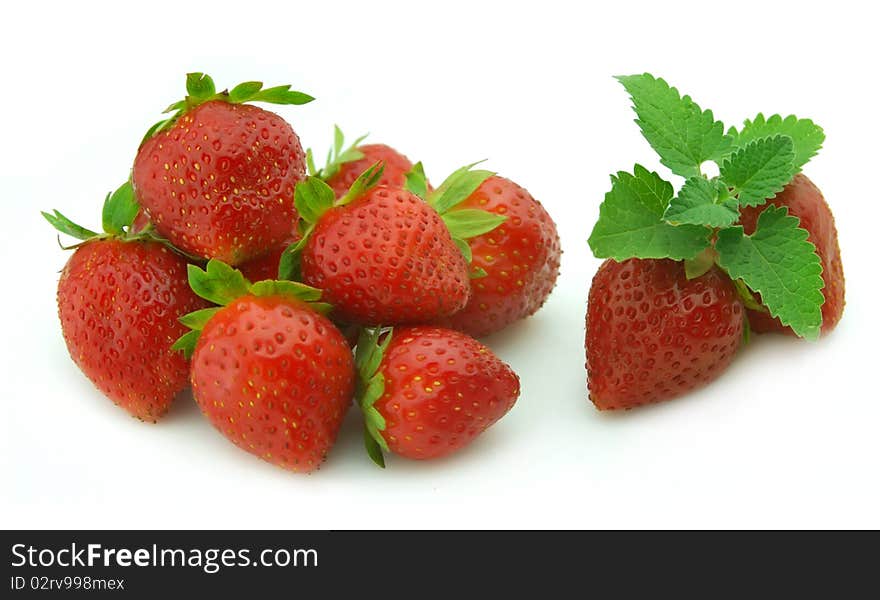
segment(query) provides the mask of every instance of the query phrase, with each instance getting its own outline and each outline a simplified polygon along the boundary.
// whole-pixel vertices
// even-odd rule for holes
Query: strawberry
[[[472,256],[472,269],[482,275],[471,280],[471,298],[463,310],[448,318],[443,324],[478,338],[500,330],[514,322],[534,314],[544,303],[554,287],[559,268],[561,250],[555,223],[540,203],[523,188],[505,178],[493,176],[487,179],[459,205],[458,209],[478,209],[506,217],[505,221],[492,231],[470,238],[468,242]]]
[[[430,459],[444,456],[463,448],[502,417],[513,407],[520,393],[519,379],[512,369],[478,341],[460,332],[432,326],[398,327],[383,336],[379,330],[363,333],[358,343],[357,358],[360,386],[358,402],[365,416],[365,441],[369,454],[378,465],[384,466],[382,449],[412,459]]]
[[[206,305],[187,286],[186,260],[164,244],[148,236],[129,233],[137,210],[130,185],[126,183],[106,200],[104,212],[105,234],[97,234],[76,225],[58,212],[43,214],[58,230],[82,240],[64,268],[59,281],[57,299],[63,336],[72,359],[86,376],[112,401],[143,421],[155,422],[167,411],[176,394],[186,387],[188,376],[188,361],[178,353],[171,350],[172,343],[186,330],[176,318]]]
[[[834,328],[841,318],[845,303],[845,282],[836,227],[832,213],[821,192],[812,181],[802,174],[798,174],[782,191],[769,201],[769,206],[786,207],[790,215],[800,218],[800,226],[809,233],[809,241],[814,244],[822,265],[822,276],[824,283],[823,293],[825,301],[822,307],[822,333],[827,334]],[[764,310],[748,310],[747,314],[752,330],[758,332],[782,332],[794,335],[790,327],[784,327],[777,318],[773,318]],[[753,233],[756,227],[758,218],[765,206],[747,207],[741,211],[740,222],[747,234]]]
[[[268,252],[239,266],[239,269],[247,279],[253,282],[268,280],[273,280],[278,278],[279,268],[281,259],[284,252],[288,247],[299,241],[299,235],[295,234],[282,243],[277,245]]]
[[[312,100],[310,96],[288,90],[289,86],[265,89],[257,82],[244,83],[227,92],[216,93],[213,81],[206,75],[195,73],[187,75],[187,99],[170,106],[175,115],[151,128],[135,159],[132,176],[137,197],[158,233],[189,254],[205,258],[217,258],[237,265],[286,240],[297,217],[293,201],[294,186],[305,176],[305,156],[297,136],[289,124],[276,114],[242,102],[261,101],[283,104],[301,104]]]
[[[295,249],[303,282],[323,290],[325,299],[335,306],[334,317],[348,323],[371,326],[425,322],[447,316],[461,309],[467,303],[469,288],[466,262],[437,212],[409,191],[376,185],[382,174],[382,166],[374,165],[358,179],[346,195],[337,200],[331,188],[318,178],[311,177],[296,189],[296,204],[302,220],[300,228],[304,236]],[[297,278],[284,273],[285,278]]]
[[[625,409],[675,397],[714,380],[730,365],[743,337],[744,308],[732,281],[716,267],[694,279],[687,279],[683,263],[678,261],[630,259],[620,263],[610,260],[604,262],[594,277],[589,295],[586,323],[586,362],[590,398],[598,409]]]
[[[307,153],[310,174],[320,177],[332,188],[337,198],[344,196],[359,177],[374,164],[381,162],[385,165],[377,185],[399,189],[406,187],[407,175],[414,167],[413,163],[404,155],[388,145],[382,144],[361,144],[367,136],[361,136],[346,149],[343,133],[337,125],[334,129],[334,143],[328,154],[325,166],[318,171],[314,166],[311,151]]]
[[[294,282],[269,280],[251,284],[237,271],[217,260],[211,260],[205,270],[190,265],[189,278],[192,289],[205,298],[223,306],[195,312],[181,319],[194,330],[181,338],[175,347],[192,355],[191,380],[195,399],[205,416],[228,439],[241,448],[273,464],[295,472],[307,473],[318,469],[335,440],[353,398],[355,375],[352,353],[344,337],[323,314],[330,306],[314,303],[320,296],[320,291]]]

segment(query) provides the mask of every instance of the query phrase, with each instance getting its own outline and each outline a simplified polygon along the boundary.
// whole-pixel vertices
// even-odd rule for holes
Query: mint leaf
[[[483,160],[478,162],[463,166],[450,174],[437,189],[427,197],[427,201],[436,211],[442,215],[468,198],[482,183],[496,173],[484,170],[471,170]]]
[[[673,198],[665,214],[665,220],[673,224],[686,224],[703,225],[711,227],[726,227],[737,221],[739,217],[739,212],[736,200],[730,197],[725,187],[716,180],[708,180],[703,177],[697,176],[687,180],[675,198]]]
[[[225,306],[240,297],[250,293],[250,284],[241,272],[218,260],[211,258],[204,271],[196,265],[191,264],[187,266],[189,283],[192,290],[201,297],[215,304]]]
[[[734,280],[741,279],[753,290],[761,294],[762,301],[772,316],[778,317],[783,325],[790,326],[797,335],[813,340],[819,336],[822,319],[821,308],[824,302],[821,264],[815,248],[808,240],[808,232],[799,227],[799,219],[789,215],[786,208],[770,205],[759,215],[755,232],[750,236],[746,236],[741,226],[720,230],[715,246],[719,256],[719,263]]]
[[[779,192],[789,183],[797,171],[794,162],[795,157],[792,139],[787,136],[779,135],[774,137],[757,139],[738,149],[722,162],[720,169],[721,179],[732,188],[731,193],[737,197],[740,206],[760,206]]]
[[[634,174],[620,172],[612,178],[612,189],[606,195],[600,209],[600,216],[589,239],[589,245],[597,258],[613,258],[618,261],[630,258],[659,258],[690,259],[709,246],[710,229],[694,225],[673,225],[665,222],[663,218],[673,196],[673,187],[657,174],[635,164]]]
[[[777,114],[765,119],[764,115],[760,113],[752,120],[746,120],[741,131],[731,128],[728,133],[734,138],[734,147],[742,147],[760,138],[784,135],[792,139],[794,150],[794,165],[798,172],[821,148],[825,138],[824,130],[810,119],[798,119],[795,115],[790,115],[784,118]]]
[[[116,190],[112,194],[108,194],[105,200],[102,211],[102,223],[104,231],[109,234],[122,235],[127,228],[132,224],[140,208],[134,194],[130,180],[124,183]]]
[[[73,222],[57,210],[53,210],[52,213],[41,211],[42,216],[58,231],[75,238],[83,241],[91,239],[101,235],[83,227]]]
[[[465,240],[490,232],[506,221],[507,217],[503,215],[499,215],[480,209],[457,209],[445,213],[441,216],[453,238]]]
[[[312,224],[316,222],[320,216],[332,207],[336,198],[334,192],[324,181],[317,177],[309,177],[296,185],[294,192],[294,200],[295,206],[301,218],[307,223]]]
[[[688,96],[680,97],[676,88],[670,86],[663,80],[646,73],[641,75],[621,76],[617,77],[632,98],[634,110],[638,117],[636,121],[646,139],[661,158],[661,162],[676,174],[688,178],[700,175],[700,165],[707,160],[719,160],[730,146],[731,138],[725,134],[723,123],[715,120],[711,110],[703,110]]]

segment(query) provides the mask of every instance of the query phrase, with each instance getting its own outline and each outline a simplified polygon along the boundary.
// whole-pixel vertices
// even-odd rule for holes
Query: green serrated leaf
[[[781,135],[775,137],[758,139],[735,151],[723,161],[720,167],[720,178],[732,189],[731,193],[737,197],[740,206],[760,206],[779,192],[789,183],[797,171],[794,162],[795,157],[792,139],[787,136]]]
[[[93,238],[100,237],[100,235],[73,222],[57,210],[54,210],[50,213],[41,211],[42,216],[58,231],[65,234],[80,240],[85,241]]]
[[[195,311],[182,316],[178,319],[180,323],[193,330],[202,330],[207,323],[220,309],[219,307],[213,307]]]
[[[752,120],[746,120],[741,132],[732,127],[729,132],[734,141],[734,147],[743,147],[756,140],[763,138],[784,135],[792,139],[794,151],[794,166],[799,171],[821,148],[825,138],[824,130],[810,119],[799,119],[792,114],[783,119],[780,115],[776,114],[767,119],[760,113]]]
[[[671,200],[664,217],[667,222],[674,224],[684,224],[703,225],[713,227],[723,227],[731,225],[738,220],[739,216],[738,204],[716,180],[708,180],[703,177],[698,176],[687,179],[676,197]]]
[[[629,94],[633,102],[633,108],[637,115],[636,121],[646,139],[661,158],[661,162],[676,174],[686,178],[700,175],[700,166],[704,161],[720,159],[731,145],[731,138],[725,134],[723,123],[715,120],[711,110],[703,110],[687,95],[681,97],[677,89],[668,85],[664,80],[645,73],[640,75],[622,76],[617,77]]]
[[[814,245],[808,241],[808,232],[799,227],[799,219],[789,215],[786,208],[770,205],[759,215],[755,232],[747,237],[740,225],[719,231],[715,247],[719,256],[719,263],[733,279],[742,279],[748,287],[761,295],[762,302],[773,317],[778,317],[782,324],[790,327],[799,336],[815,340],[819,335],[822,322],[821,308],[824,302],[821,264]]]
[[[191,358],[201,334],[201,330],[192,330],[182,335],[172,346],[170,350],[183,352],[184,356],[188,360]]]
[[[135,197],[131,182],[129,179],[111,194],[107,195],[102,211],[102,223],[104,231],[109,234],[122,235],[132,224],[140,209],[139,205]]]
[[[196,72],[192,73],[188,73],[186,79],[186,87],[188,95],[199,100],[204,100],[216,94],[216,88],[214,82],[211,77],[203,73]]]
[[[290,85],[282,85],[264,89],[256,93],[251,97],[251,101],[256,101],[282,105],[301,105],[306,104],[314,100],[314,97],[302,92],[290,90]]]
[[[479,186],[496,173],[485,170],[471,170],[475,166],[485,161],[479,161],[460,168],[453,172],[433,193],[429,194],[427,201],[436,211],[442,215],[465,200],[476,191]]]
[[[260,297],[275,296],[281,296],[296,299],[305,302],[315,302],[321,300],[322,290],[301,283],[287,280],[264,280],[251,284],[249,290],[252,295]]]
[[[336,196],[332,189],[321,179],[317,177],[309,177],[304,181],[298,183],[295,188],[294,199],[296,208],[301,218],[308,224],[314,224],[318,219],[322,215],[333,206]]]
[[[376,439],[382,437],[376,432],[371,431],[369,427],[365,425],[364,432],[364,442],[366,451],[371,460],[378,466],[384,469],[386,467],[381,446]]]
[[[690,259],[709,246],[710,228],[694,225],[673,225],[665,222],[663,218],[673,196],[673,186],[654,173],[639,165],[635,165],[634,174],[620,172],[612,178],[612,189],[606,195],[600,209],[600,216],[589,239],[589,245],[597,258],[611,258],[620,261],[630,258],[657,258]]]
[[[188,278],[191,289],[199,296],[221,306],[225,306],[240,297],[250,293],[250,283],[241,272],[216,259],[211,259],[204,270],[193,264],[188,265]]]
[[[252,81],[248,82],[244,82],[235,86],[228,94],[228,101],[232,103],[243,103],[252,99],[262,88],[262,82]]]
[[[455,209],[442,214],[442,218],[453,238],[465,240],[490,232],[498,227],[506,221],[507,217],[479,209]]]
[[[406,181],[405,188],[410,192],[423,199],[427,197],[428,189],[428,185],[427,180],[422,162],[420,161],[413,165],[411,169],[405,174]]]
[[[468,242],[464,240],[459,238],[453,237],[453,241],[458,248],[461,252],[465,259],[469,265],[472,261],[472,250]]]

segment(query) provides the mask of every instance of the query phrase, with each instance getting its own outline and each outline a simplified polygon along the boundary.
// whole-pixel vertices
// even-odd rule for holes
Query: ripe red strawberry
[[[821,192],[809,178],[799,173],[784,189],[766,204],[758,207],[742,207],[740,221],[747,235],[754,232],[758,217],[769,205],[788,208],[789,214],[800,218],[800,226],[809,232],[808,240],[814,244],[821,261],[825,286],[822,291],[825,301],[822,307],[822,333],[826,334],[834,328],[841,318],[845,303],[845,282],[836,226],[832,213]],[[752,330],[759,332],[782,332],[794,335],[793,331],[765,312],[753,310],[746,310]]]
[[[299,235],[295,234],[283,242],[277,245],[268,252],[239,266],[239,269],[248,280],[253,282],[278,279],[280,261],[283,253],[290,245],[296,243],[299,239]]]
[[[308,229],[301,251],[301,273],[303,282],[323,290],[325,300],[334,305],[334,317],[349,323],[370,326],[426,322],[447,316],[461,309],[467,302],[469,291],[467,264],[438,213],[419,198],[406,190],[380,186],[373,187],[381,176],[381,168],[371,168],[357,181],[346,196],[334,201],[333,191],[319,179],[311,178],[297,188],[297,206]]]
[[[284,281],[266,281],[251,285],[237,272],[217,261],[210,261],[206,272],[191,266],[189,279],[194,290],[216,302],[228,302],[226,306],[190,315],[185,321],[196,328],[197,341],[193,350],[191,379],[195,398],[203,413],[224,436],[241,448],[271,463],[296,472],[311,472],[319,467],[335,440],[354,394],[355,372],[351,349],[343,336],[327,318],[305,300],[317,298],[321,292],[302,285]],[[193,339],[182,338],[179,348],[192,348]]]
[[[138,207],[131,199],[131,187],[125,184],[106,202],[117,207],[127,203],[134,210],[104,211],[113,218],[105,221],[106,235],[99,235],[77,226],[58,213],[45,215],[58,230],[84,240],[69,259],[60,277],[57,296],[62,332],[71,357],[84,374],[110,399],[139,419],[154,422],[165,413],[177,393],[186,387],[188,376],[188,361],[170,348],[186,329],[176,318],[207,305],[187,286],[187,263],[181,256],[159,242],[136,236],[128,237],[123,229],[130,226]]]
[[[238,264],[256,256],[286,239],[296,218],[293,196],[295,185],[305,177],[305,156],[297,135],[286,121],[276,114],[241,102],[252,100],[282,103],[302,103],[312,98],[286,89],[272,88],[260,91],[261,83],[243,84],[226,93],[216,93],[212,82],[205,75],[194,82],[192,73],[188,78],[188,95],[186,100],[171,107],[179,112],[152,130],[138,151],[132,174],[137,197],[158,233],[189,254]]]
[[[496,229],[467,240],[473,256],[471,268],[486,274],[471,280],[471,297],[465,308],[448,319],[443,324],[479,338],[502,329],[514,322],[534,314],[544,303],[554,287],[558,274],[561,250],[555,223],[540,203],[523,188],[505,178],[493,176],[487,179],[456,208],[463,209],[479,209],[507,217]]]
[[[512,369],[493,354],[486,346],[461,332],[432,326],[396,328],[377,345],[379,333],[364,334],[359,342],[357,356],[363,391],[358,401],[365,415],[367,446],[372,458],[384,467],[380,448],[411,459],[429,459],[445,456],[467,445],[502,417],[513,407],[520,393],[519,379]]]
[[[590,291],[586,321],[586,362],[590,398],[598,409],[626,409],[675,397],[716,379],[731,362],[742,340],[744,311],[740,298],[730,278],[714,266],[702,276],[687,280],[683,262],[670,260],[630,259],[620,263],[607,259],[595,275]]]
[[[406,184],[406,173],[412,169],[413,165],[409,159],[401,153],[387,145],[381,144],[356,145],[355,149],[362,158],[340,164],[335,173],[325,179],[326,183],[333,189],[337,198],[345,195],[358,177],[371,166],[378,162],[382,162],[385,166],[383,174],[377,185],[403,189]]]

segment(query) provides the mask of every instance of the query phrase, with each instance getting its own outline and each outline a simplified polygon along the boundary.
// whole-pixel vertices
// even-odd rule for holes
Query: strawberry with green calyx
[[[418,197],[407,191],[377,185],[383,174],[382,164],[375,164],[358,178],[347,194],[337,199],[331,188],[319,178],[311,177],[296,187],[296,206],[300,216],[299,229],[303,237],[282,256],[279,272],[282,277],[299,280],[323,290],[325,299],[334,306],[334,317],[346,323],[367,326],[426,322],[445,317],[459,310],[466,304],[469,292],[467,263],[439,214]]]
[[[471,298],[464,309],[440,323],[476,337],[488,335],[533,314],[543,305],[555,285],[560,264],[561,248],[555,223],[541,204],[526,190],[510,180],[493,174],[483,177],[488,172],[459,171],[452,175],[453,180],[447,189],[456,189],[459,199],[443,216],[466,250],[472,270]],[[462,222],[459,215],[481,215],[470,222],[486,223],[483,231],[457,229]],[[427,193],[428,201],[442,205],[443,199],[436,196],[442,192],[442,186],[434,193]],[[412,172],[410,178],[410,189],[419,189],[419,172]],[[468,185],[458,185],[455,179],[471,178]]]
[[[203,413],[222,434],[239,447],[273,464],[292,471],[307,473],[318,469],[334,442],[354,394],[355,372],[352,354],[346,339],[324,315],[331,308],[320,301],[321,291],[292,281],[272,280],[250,283],[240,272],[217,260],[211,260],[204,270],[192,264],[189,268],[189,284],[198,295],[220,306],[197,311],[180,318],[192,331],[180,338],[174,348],[192,355],[191,381],[194,397]]]
[[[186,330],[176,318],[207,305],[187,286],[187,260],[148,231],[133,231],[133,223],[139,210],[130,183],[127,182],[106,198],[102,211],[103,233],[96,233],[78,225],[57,211],[42,214],[58,231],[80,240],[62,272],[58,286],[58,308],[64,339],[71,357],[84,374],[112,401],[140,420],[154,422],[166,413],[176,394],[186,387],[188,376],[188,362],[183,356],[171,350],[172,343]]]
[[[295,185],[305,177],[305,156],[297,136],[289,124],[276,114],[246,103],[303,104],[313,99],[308,95],[293,91],[286,86],[263,89],[260,82],[246,82],[227,91],[217,92],[212,79],[200,72],[187,75],[187,97],[166,109],[173,115],[151,127],[138,152],[133,166],[132,179],[138,200],[158,233],[189,254],[208,259],[217,258],[233,264],[239,264],[257,256],[286,239],[296,218],[293,196]]]
[[[383,451],[418,460],[442,457],[466,446],[511,409],[519,396],[520,388],[518,376],[480,342],[460,332],[432,326],[417,326],[362,332],[357,348],[356,359],[359,380],[356,397],[365,419],[365,443],[368,454],[379,466],[384,466]]]
[[[306,152],[308,171],[309,175],[321,178],[333,189],[337,198],[345,195],[358,177],[371,166],[381,161],[384,165],[384,171],[377,185],[403,189],[406,183],[406,175],[413,167],[411,161],[404,155],[388,145],[382,144],[362,144],[367,135],[357,138],[350,146],[346,147],[343,133],[338,126],[334,126],[334,145],[328,152],[327,159],[324,168],[316,169],[311,151]]]
[[[822,267],[815,246],[808,240],[810,233],[786,207],[767,202],[788,186],[807,161],[819,150],[825,134],[811,120],[760,116],[739,130],[725,130],[724,125],[661,79],[645,74],[618,78],[630,94],[642,133],[669,169],[686,180],[676,195],[672,184],[642,166],[612,176],[612,186],[600,208],[600,216],[588,241],[595,256],[616,261],[683,260],[682,275],[697,282],[715,269],[729,277],[747,304],[759,298],[765,311],[803,338],[816,339],[822,326],[823,288]],[[646,348],[662,346],[660,338],[668,329],[667,320],[681,319],[697,328],[698,311],[686,310],[676,300],[637,330],[606,328],[598,320],[617,315],[627,309],[619,302],[632,302],[636,291],[621,278],[633,276],[627,269],[616,275],[604,275],[605,288],[617,289],[614,277],[620,277],[625,298],[617,300],[612,293],[592,294],[587,319],[588,377],[593,400],[599,405],[606,400],[592,390],[606,387],[596,380],[621,371]],[[666,354],[651,358],[650,367],[641,371],[642,382],[662,388],[669,376],[669,359],[683,369],[685,364]],[[692,345],[693,358],[708,364],[720,364],[721,353],[730,349],[722,343],[712,344],[705,351],[715,356],[704,356]],[[747,210],[762,207],[753,229],[748,233],[738,223]],[[702,166],[706,160],[718,163],[719,176],[705,177]],[[620,396],[615,399],[617,407],[642,403],[641,398]],[[643,304],[652,312],[650,294],[641,289],[642,299],[634,308],[638,311]],[[590,346],[606,349],[590,356]],[[595,336],[614,336],[614,339],[591,340]],[[680,292],[671,292],[671,297],[682,297]],[[663,393],[650,399],[663,400]]]

